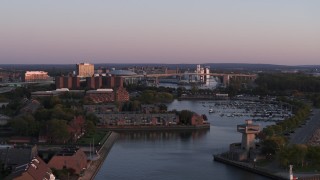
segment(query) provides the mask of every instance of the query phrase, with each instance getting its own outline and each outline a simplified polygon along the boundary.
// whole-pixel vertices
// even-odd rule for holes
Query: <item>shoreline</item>
[[[231,160],[228,159],[223,157],[220,155],[213,155],[214,161],[215,161],[229,165],[231,165],[245,170],[263,176],[273,179],[278,180],[287,180],[289,179],[289,175],[288,177],[285,177],[269,172],[265,169],[263,169],[259,167],[253,167],[255,166],[248,164],[250,163],[239,162]]]
[[[108,136],[106,140],[102,145],[98,152],[98,153],[100,156],[100,158],[99,159],[95,161],[91,161],[83,176],[78,179],[81,180],[93,180],[99,171],[110,151],[113,145],[117,139],[119,135],[119,134],[115,132],[110,132],[112,133],[105,135]]]
[[[233,166],[259,175],[269,178],[277,180],[288,180],[289,178],[289,172],[287,171],[283,171],[273,172],[272,173],[270,169],[257,166],[253,166],[252,164],[244,162],[235,161],[222,157],[221,154],[215,154],[217,155],[213,155],[213,160],[218,162]],[[316,173],[310,173],[296,172],[295,174],[294,172],[294,177],[296,177],[301,180],[311,180],[320,179],[320,175]]]

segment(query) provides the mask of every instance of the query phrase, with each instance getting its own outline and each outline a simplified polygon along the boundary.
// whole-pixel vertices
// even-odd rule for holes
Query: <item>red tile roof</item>
[[[21,175],[14,178],[12,179],[17,180],[41,180],[46,178],[47,179],[54,179],[54,177],[51,170],[47,164],[39,157],[34,157],[29,164],[27,164],[24,170]]]
[[[66,150],[62,151],[53,157],[48,163],[49,167],[54,168],[60,170],[64,168],[70,169],[68,168],[70,168],[74,170],[76,174],[80,174],[80,173],[83,169],[87,168],[87,157],[85,153],[81,150],[79,149],[77,150],[73,149],[69,149],[71,150]]]

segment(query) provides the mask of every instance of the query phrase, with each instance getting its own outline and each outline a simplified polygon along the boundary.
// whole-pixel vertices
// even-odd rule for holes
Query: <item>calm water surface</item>
[[[95,179],[100,180],[106,179],[115,180],[180,180],[197,180],[218,179],[262,180],[269,179],[237,168],[213,161],[212,154],[219,153],[227,150],[230,143],[241,141],[241,134],[236,131],[236,125],[242,123],[249,117],[220,117],[219,113],[208,114],[209,106],[212,102],[206,101],[175,101],[168,105],[168,109],[175,109],[179,110],[186,109],[192,110],[200,114],[207,114],[208,119],[211,124],[210,130],[206,130],[190,132],[161,132],[120,134],[119,138],[113,147],[97,175]],[[259,123],[263,126],[268,125],[268,123]],[[229,111],[229,109],[224,109],[220,111]]]

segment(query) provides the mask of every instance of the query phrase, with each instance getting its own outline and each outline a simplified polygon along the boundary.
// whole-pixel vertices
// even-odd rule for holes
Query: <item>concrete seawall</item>
[[[267,170],[256,167],[250,166],[249,164],[240,162],[233,161],[223,157],[220,155],[215,155],[213,156],[215,161],[223,163],[237,167],[254,173],[267,177],[272,179],[279,180],[288,180],[289,178],[290,177],[285,177],[273,174],[273,173],[267,171]]]
[[[84,176],[80,177],[79,180],[93,180],[100,169],[107,156],[111,149],[113,145],[117,139],[119,135],[119,134],[115,132],[111,132],[108,137],[107,139],[102,145],[98,152],[98,153],[100,156],[100,158],[98,160],[94,161],[91,162],[89,166],[85,171]]]

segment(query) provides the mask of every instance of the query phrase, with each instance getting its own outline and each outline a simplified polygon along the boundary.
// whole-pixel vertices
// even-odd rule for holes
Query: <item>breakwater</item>
[[[253,167],[255,166],[250,165],[247,163],[239,162],[230,160],[221,156],[222,155],[213,155],[214,161],[215,161],[223,163],[237,167],[254,173],[267,177],[272,179],[279,180],[288,180],[289,178],[289,174],[288,177],[285,177],[273,174],[272,172],[268,172],[266,169],[262,169],[258,167]]]
[[[252,165],[248,163],[243,162],[233,161],[224,157],[220,155],[213,155],[214,160],[218,162],[224,163],[230,165],[243,169],[247,171],[255,173],[269,178],[277,180],[288,180],[289,178],[289,174],[285,172],[281,172],[275,173],[271,172],[267,169],[259,167],[255,167]],[[298,178],[296,179],[303,180],[320,180],[320,176],[319,174],[298,172],[299,173],[294,173],[294,176]]]

